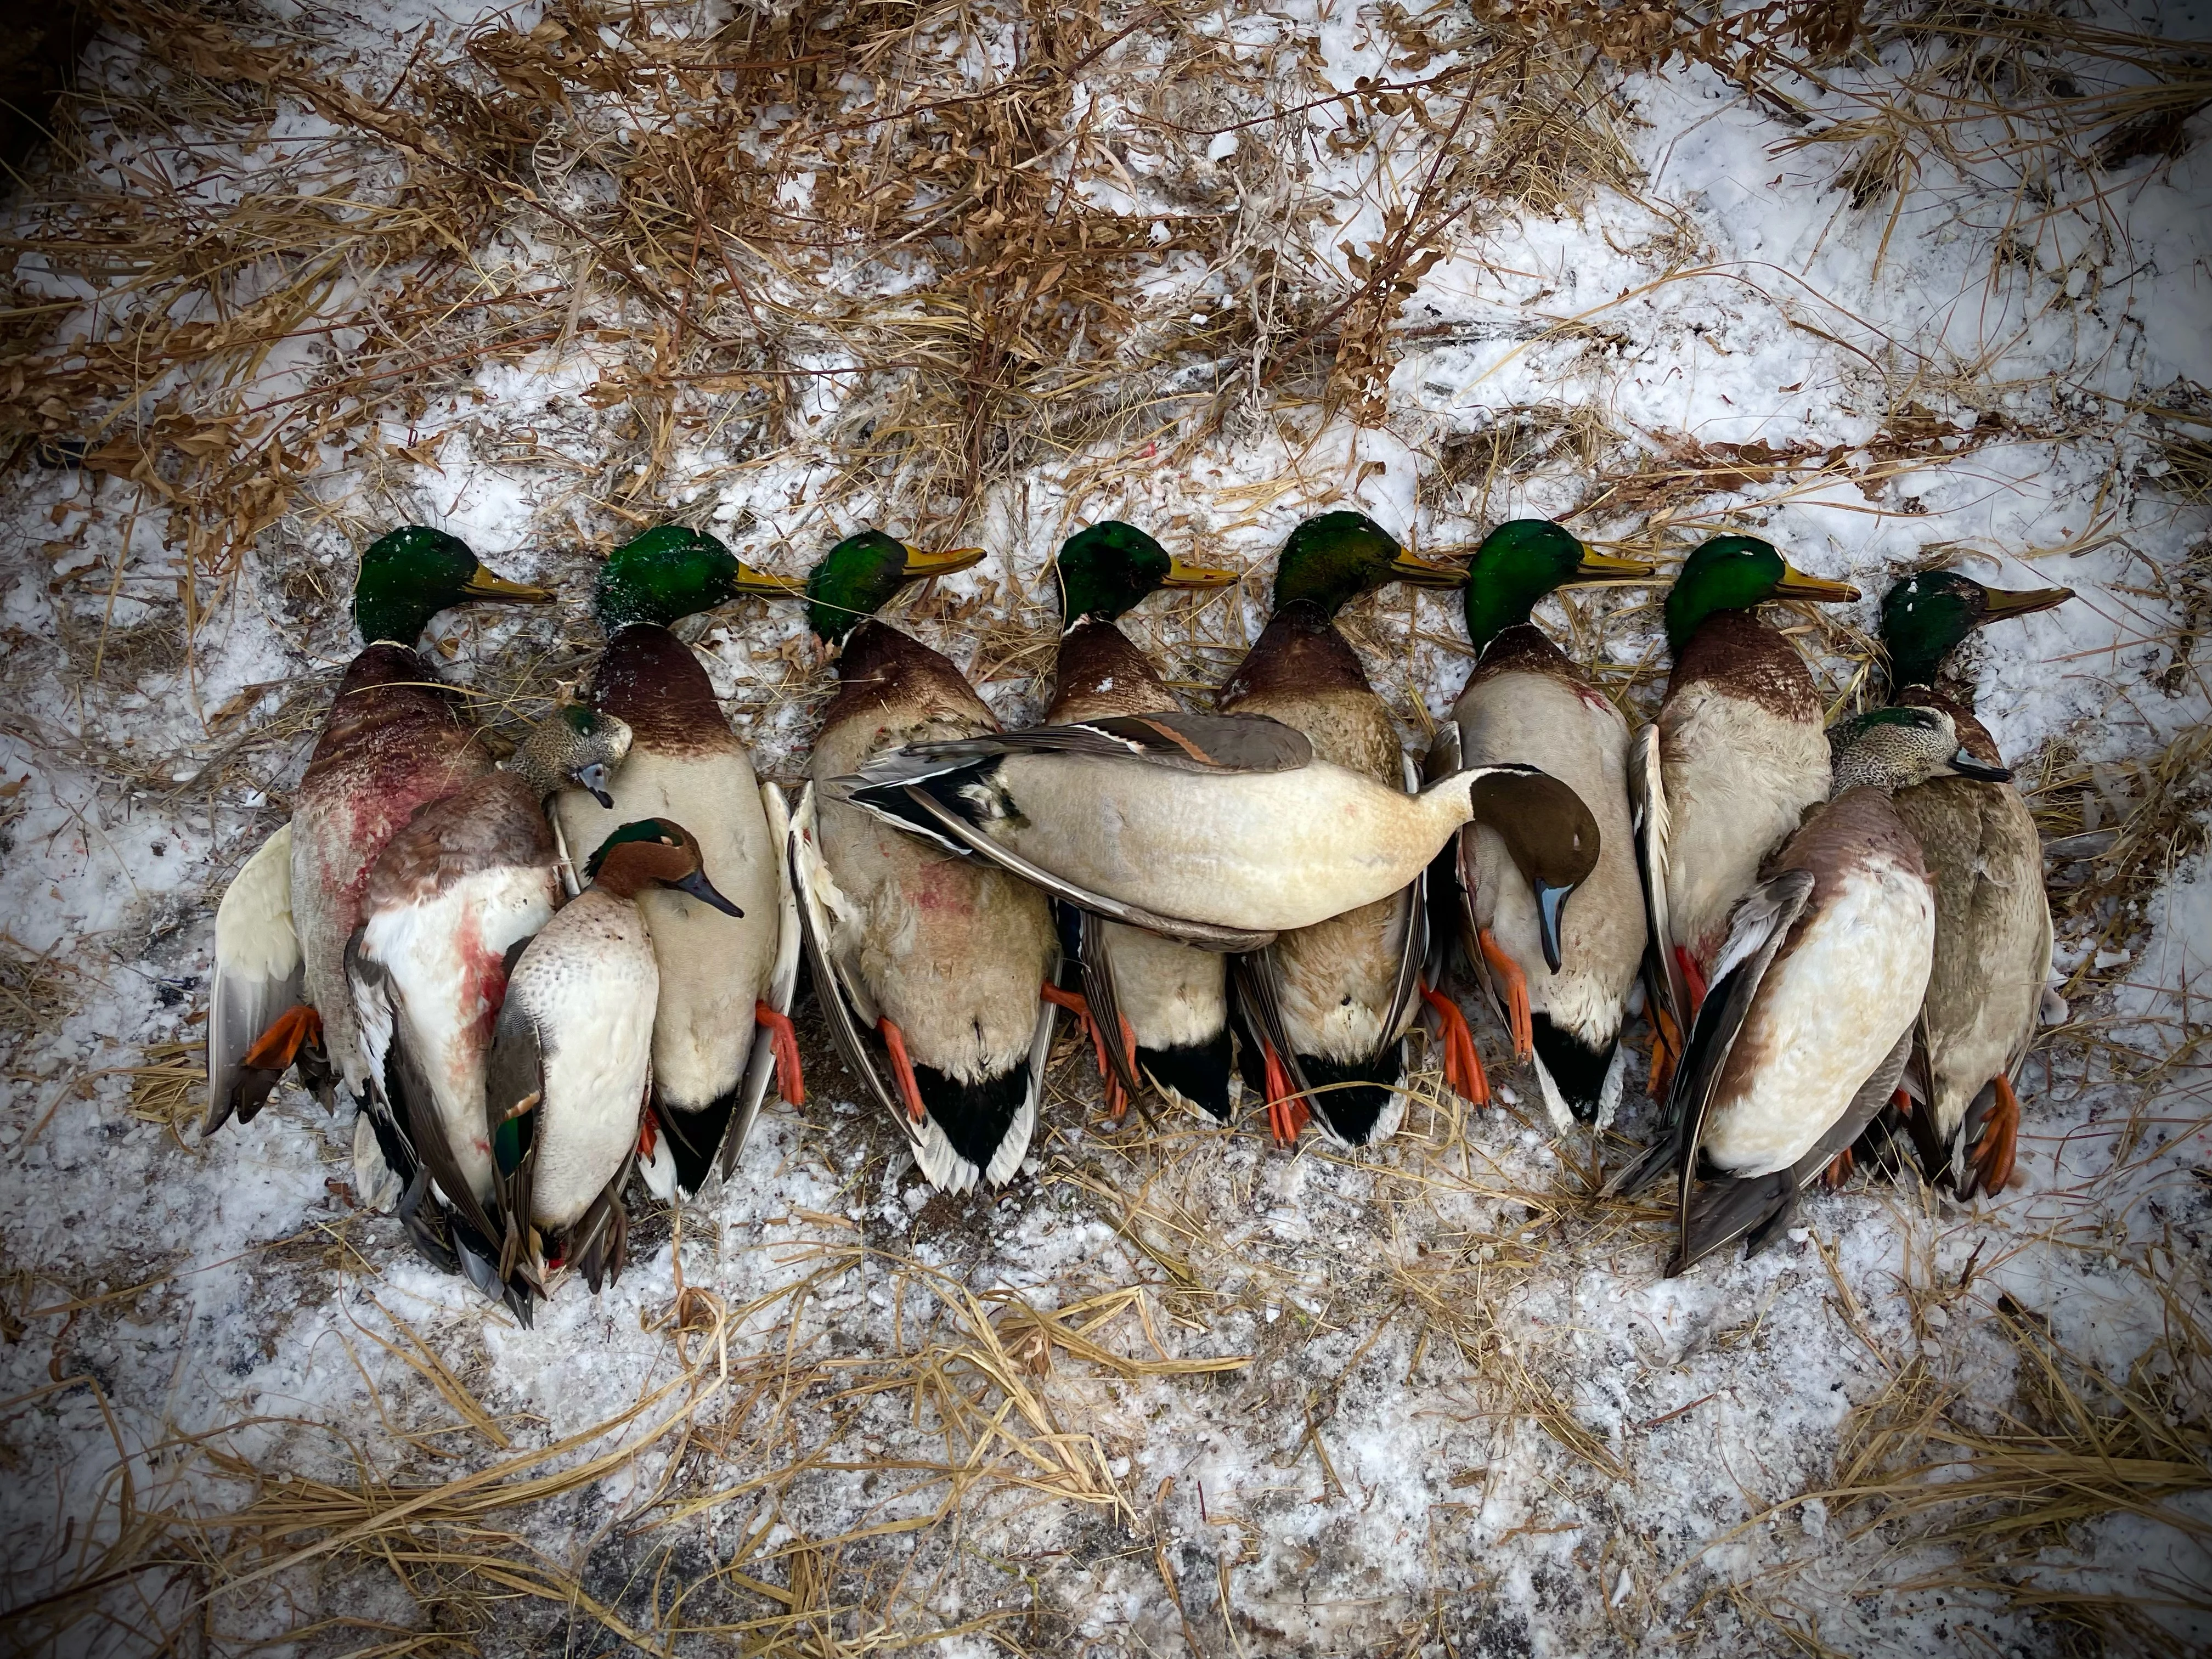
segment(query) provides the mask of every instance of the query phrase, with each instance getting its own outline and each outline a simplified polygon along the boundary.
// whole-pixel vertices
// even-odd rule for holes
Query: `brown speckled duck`
[[[1949,717],[1937,709],[1881,709],[1838,728],[1833,799],[1807,819],[1735,908],[1673,1085],[1668,1115],[1675,1127],[1615,1184],[1630,1191],[1671,1166],[1677,1174],[1680,1242],[1668,1272],[1678,1273],[1739,1237],[1755,1253],[1789,1225],[1798,1193],[1856,1140],[1888,1100],[1905,1066],[1934,956],[1936,901],[1917,842],[1893,803],[1894,792],[1943,775],[1997,782],[2009,775],[1966,754]]]
[[[2014,1166],[2021,1113],[2014,1085],[2042,1020],[2064,1018],[2064,1004],[2048,988],[2053,933],[2037,830],[2018,787],[1938,778],[1898,792],[1896,810],[1920,842],[1936,889],[1936,955],[1905,1087],[1919,1105],[1908,1120],[1925,1175],[1966,1196],[2003,1189]],[[1979,626],[2056,607],[2073,596],[2066,588],[2009,592],[1990,588],[1954,571],[1930,571],[1899,581],[1883,599],[1881,634],[1897,704],[1938,709],[1954,720],[1965,753],[1992,768],[2003,764],[1996,744],[1964,702],[1936,689],[1945,659]]]

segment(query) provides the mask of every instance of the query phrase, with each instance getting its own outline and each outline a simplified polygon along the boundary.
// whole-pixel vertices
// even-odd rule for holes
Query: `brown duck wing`
[[[1297,769],[1311,763],[1312,744],[1301,732],[1266,716],[1163,713],[1109,716],[1087,721],[908,746],[869,761],[859,775],[865,783],[913,782],[932,773],[1018,753],[1053,754],[1139,761],[1188,772],[1279,772]]]

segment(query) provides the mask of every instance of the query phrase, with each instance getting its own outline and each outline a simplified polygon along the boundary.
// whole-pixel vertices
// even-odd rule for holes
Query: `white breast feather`
[[[660,992],[653,1046],[654,1079],[662,1100],[682,1109],[701,1109],[739,1085],[752,1046],[755,1003],[768,997],[775,964],[779,935],[779,865],[754,774],[740,754],[676,758],[638,747],[618,769],[610,787],[616,805],[610,811],[581,790],[564,790],[556,805],[573,856],[586,860],[614,829],[637,819],[662,816],[681,824],[700,841],[707,877],[746,915],[734,919],[684,895],[655,888],[638,900],[659,967]]]
[[[495,975],[487,981],[485,963],[495,968],[513,944],[539,931],[552,918],[555,881],[550,870],[508,867],[466,875],[430,900],[376,913],[364,925],[362,951],[392,976],[404,1003],[395,1040],[404,1042],[428,1079],[455,1160],[482,1198],[491,1193],[492,1167],[485,1123],[484,1062],[500,1003]]]
[[[1832,777],[1827,744],[1821,729],[1784,720],[1758,705],[1708,685],[1692,686],[1662,710],[1662,781],[1669,811],[1667,882],[1669,918],[1675,942],[1701,955],[1717,945],[1735,902],[1755,882],[1761,860],[1797,830],[1805,808],[1826,798]]]
[[[1934,900],[1925,878],[1887,860],[1846,875],[1834,896],[1812,917],[1796,949],[1771,969],[1736,1042],[1740,1053],[1748,1045],[1764,1061],[1741,1090],[1715,1101],[1708,1114],[1702,1149],[1717,1166],[1738,1176],[1754,1176],[1788,1168],[1806,1154],[1844,1113],[1857,1090],[1887,1057],[1917,1014],[1933,959]]]
[[[532,1012],[539,1032],[545,1088],[536,1131],[532,1220],[543,1228],[573,1225],[614,1176],[637,1137],[652,1048],[659,980],[654,952],[634,905],[604,896],[594,905],[588,895],[559,915],[523,956],[509,992]]]

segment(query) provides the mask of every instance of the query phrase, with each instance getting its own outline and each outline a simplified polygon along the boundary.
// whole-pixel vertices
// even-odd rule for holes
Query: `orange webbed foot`
[[[243,1068],[269,1071],[280,1076],[292,1066],[302,1048],[320,1041],[322,1024],[319,1012],[311,1006],[300,1003],[285,1011],[264,1030],[239,1062]]]
[[[775,1058],[778,1091],[783,1100],[795,1107],[804,1106],[805,1098],[804,1081],[794,1025],[788,1017],[770,1007],[764,1000],[756,1001],[755,1021],[769,1030]]]
[[[1982,1126],[1979,1138],[1970,1156],[1975,1173],[1975,1190],[1994,1196],[2002,1191],[2011,1178],[2015,1164],[2021,1114],[2020,1102],[2008,1078],[2001,1074],[1992,1079],[1996,1104]]]
[[[1856,1162],[1853,1149],[1847,1147],[1836,1155],[1820,1177],[1825,1186],[1832,1191],[1841,1188],[1853,1172]]]
[[[1418,982],[1420,996],[1439,1016],[1446,1085],[1474,1106],[1487,1106],[1491,1099],[1489,1085],[1467,1020],[1457,1002],[1431,988],[1424,978]]]
[[[911,1121],[918,1124],[925,1120],[926,1111],[902,1031],[887,1016],[878,1020],[878,1030],[885,1043],[894,1072]]]
[[[1118,1121],[1125,1115],[1128,1103],[1127,1093],[1111,1062],[1104,1035],[1084,994],[1064,989],[1048,981],[1041,986],[1042,1000],[1073,1013],[1091,1041],[1096,1063],[1102,1079],[1105,1103],[1112,1116]],[[1125,1016],[1121,1021],[1126,1053],[1134,1071],[1134,1042],[1133,1030]]]
[[[1478,943],[1484,957],[1498,980],[1506,1004],[1506,1015],[1516,1060],[1526,1061],[1534,1056],[1533,1026],[1527,975],[1518,963],[1505,951],[1492,933],[1486,929],[1478,933]]]
[[[1270,1135],[1278,1146],[1292,1146],[1310,1116],[1310,1110],[1299,1097],[1272,1044],[1261,1042]]]

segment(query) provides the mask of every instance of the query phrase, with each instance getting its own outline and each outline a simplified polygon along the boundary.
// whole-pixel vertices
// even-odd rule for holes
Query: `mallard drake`
[[[968,1191],[979,1179],[1001,1184],[1018,1170],[1034,1130],[1057,1010],[1041,995],[1059,956],[1053,920],[1044,896],[1027,884],[885,829],[824,786],[883,753],[915,741],[996,732],[998,722],[957,669],[943,656],[872,615],[907,583],[974,565],[979,549],[925,554],[872,529],[841,540],[808,576],[809,623],[826,647],[838,647],[839,691],[824,713],[810,765],[810,782],[793,817],[789,856],[818,999],[843,1061],[900,1127],[924,1176],[942,1190]],[[870,1032],[883,1042],[890,1077],[872,1052]]]
[[[743,919],[700,902],[685,889],[648,885],[636,897],[659,965],[659,992],[654,1024],[652,1114],[667,1155],[648,1159],[646,1177],[661,1198],[696,1191],[712,1170],[732,1173],[773,1078],[787,1103],[802,1105],[805,1095],[790,1010],[797,983],[799,925],[781,854],[789,820],[781,792],[757,780],[748,755],[723,714],[705,667],[672,629],[676,622],[751,595],[789,597],[793,585],[747,567],[712,536],[670,525],[641,535],[610,555],[598,577],[593,607],[608,640],[591,678],[593,706],[627,722],[635,735],[630,753],[614,774],[605,805],[571,791],[557,801],[557,828],[567,849],[598,848],[620,825],[660,817],[691,827],[710,883],[739,908]]]
[[[1572,792],[1531,765],[1473,766],[1412,795],[1320,758],[1304,735],[1268,717],[1158,714],[911,744],[870,758],[854,774],[828,780],[823,793],[952,852],[969,854],[1036,884],[1065,902],[1213,950],[1254,952],[1285,933],[1399,892],[1422,872],[1454,831],[1474,818],[1494,827],[1538,884],[1573,887],[1571,862],[1585,855],[1550,830],[1582,809]]]
[[[1862,716],[1838,730],[1834,798],[1804,823],[1733,910],[1707,995],[1693,1023],[1668,1103],[1675,1131],[1616,1184],[1629,1190],[1671,1165],[1677,1172],[1680,1240],[1668,1272],[1676,1274],[1738,1237],[1756,1253],[1788,1226],[1798,1193],[1855,1141],[1889,1098],[1905,1067],[1935,952],[1936,899],[1917,844],[1893,802],[1894,792],[1938,776],[2001,782],[2010,775],[1965,752],[1950,717],[1940,710],[1899,707]]]
[[[1231,1112],[1232,1041],[1228,1016],[1226,965],[1223,956],[1073,910],[1070,952],[1081,971],[1082,1004],[1077,1010],[1093,1030],[1110,1105],[1148,1079],[1164,1097],[1226,1123]],[[1126,522],[1107,521],[1082,530],[1062,544],[1054,564],[1066,624],[1058,648],[1054,696],[1045,722],[1060,725],[1109,715],[1176,712],[1182,706],[1148,660],[1116,626],[1116,620],[1158,589],[1208,589],[1233,584],[1238,573],[1190,564],[1173,557],[1150,536]]]
[[[1796,571],[1769,543],[1745,535],[1711,538],[1689,555],[1666,600],[1664,623],[1674,662],[1657,720],[1638,733],[1632,775],[1662,1001],[1679,1033],[1702,1000],[1736,902],[1757,879],[1762,860],[1797,830],[1805,811],[1830,793],[1831,768],[1823,707],[1808,671],[1790,641],[1758,620],[1757,606],[1773,600],[1856,601],[1856,587]]]
[[[2042,1019],[2064,1018],[2064,1004],[2047,989],[2053,936],[2038,830],[2017,787],[1938,778],[1898,792],[1895,808],[1921,846],[1936,891],[1936,952],[1905,1087],[1927,1109],[1909,1117],[1926,1177],[1952,1185],[1964,1196],[2003,1189],[2014,1166],[2021,1112],[2014,1085]],[[1964,703],[1936,689],[1945,659],[1979,626],[2056,607],[2074,596],[2065,588],[2011,592],[1990,588],[1954,572],[1932,570],[1897,583],[1882,600],[1881,641],[1889,661],[1893,702],[1940,710],[1954,720],[1966,753],[1991,767],[2003,763],[1996,744]]]
[[[496,1275],[504,1282],[517,1277],[543,1296],[551,1273],[573,1262],[595,1292],[619,1275],[625,1261],[628,1221],[621,1190],[637,1156],[651,1079],[660,969],[639,900],[650,890],[674,890],[737,920],[742,912],[708,880],[700,842],[681,825],[650,818],[618,827],[591,856],[584,874],[590,884],[524,945],[514,960],[492,1036],[484,1086],[484,1132],[490,1143],[501,1225]]]
[[[1629,723],[1531,619],[1535,603],[1565,584],[1651,581],[1652,565],[1593,553],[1551,520],[1520,520],[1502,524],[1483,540],[1468,569],[1464,605],[1477,663],[1430,749],[1429,772],[1451,772],[1469,761],[1540,760],[1588,809],[1594,857],[1569,920],[1563,892],[1534,886],[1494,832],[1479,825],[1462,830],[1443,860],[1462,945],[1513,1040],[1516,1058],[1532,1061],[1552,1121],[1562,1133],[1576,1120],[1608,1124],[1619,1103],[1623,1068],[1620,1035],[1648,938],[1628,796]],[[1473,1100],[1480,1081],[1448,1074],[1468,1060],[1447,1043],[1448,1081]]]
[[[362,885],[371,864],[416,810],[492,769],[493,760],[415,647],[437,613],[473,601],[546,604],[554,595],[492,574],[459,538],[422,526],[405,526],[379,539],[363,552],[354,592],[354,618],[366,647],[348,666],[295,798],[293,818],[239,871],[218,908],[208,1031],[208,1105],[204,1133],[213,1133],[232,1116],[251,1121],[283,1073],[300,1060],[319,1079],[319,1054],[337,1067],[357,1099],[365,1097],[368,1074],[360,1054],[344,970],[345,946],[360,922]]]
[[[1420,875],[1406,889],[1290,932],[1236,964],[1239,1004],[1260,1044],[1261,1081],[1276,1138],[1291,1140],[1310,1111],[1337,1139],[1357,1147],[1389,1136],[1402,1115],[1403,1037],[1419,1012],[1419,973],[1427,940]],[[1401,791],[1413,783],[1395,721],[1334,619],[1347,603],[1395,581],[1440,589],[1459,585],[1459,570],[1411,556],[1379,525],[1358,512],[1336,511],[1307,520],[1293,529],[1279,556],[1270,621],[1219,696],[1223,714],[1273,718],[1304,734],[1319,758]]]
[[[550,921],[561,897],[556,854],[544,803],[570,783],[593,785],[629,749],[632,734],[617,719],[573,706],[539,723],[508,764],[422,808],[388,842],[367,875],[360,927],[345,955],[352,1004],[368,1078],[367,1104],[355,1139],[357,1190],[376,1207],[392,1201],[424,1259],[447,1271],[458,1267],[488,1294],[515,1301],[520,1293],[495,1269],[502,1230],[493,1223],[494,1169],[484,1114],[484,1066],[514,951]]]

